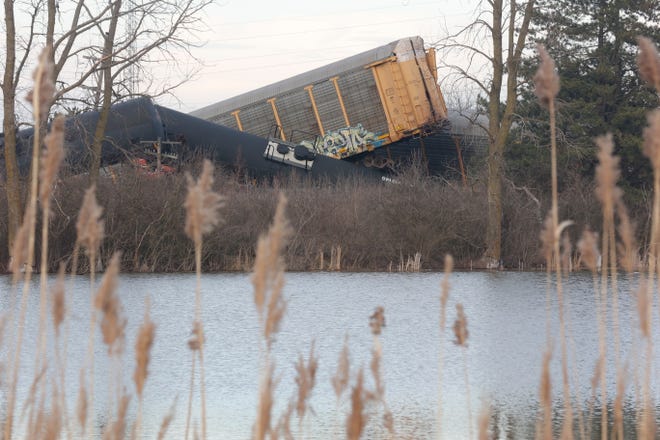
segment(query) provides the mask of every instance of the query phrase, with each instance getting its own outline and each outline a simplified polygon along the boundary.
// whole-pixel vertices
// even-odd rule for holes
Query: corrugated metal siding
[[[386,116],[380,98],[373,74],[370,69],[360,69],[346,74],[339,78],[338,83],[350,122],[351,126],[356,126],[359,122],[366,129],[379,135],[388,133],[388,126]]]
[[[238,130],[239,128],[235,118],[231,113],[227,114],[223,114],[211,119],[211,123],[212,122],[234,129]]]
[[[313,91],[314,97],[325,132],[339,130],[337,129],[343,128],[347,125],[344,119],[341,108],[338,96],[333,83],[331,81],[327,81],[314,86]]]
[[[288,140],[301,140],[298,134],[298,139],[288,139],[292,129],[300,130],[312,134],[319,134],[320,130],[314,116],[312,105],[307,90],[301,89],[294,92],[279,96],[275,102],[282,125]]]
[[[262,102],[257,104],[242,108],[239,114],[239,117],[243,126],[243,130],[249,133],[262,137],[268,137],[272,128],[276,123],[274,115],[270,103],[266,102]]]

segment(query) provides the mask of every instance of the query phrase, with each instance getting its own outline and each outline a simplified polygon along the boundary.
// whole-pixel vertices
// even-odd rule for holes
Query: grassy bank
[[[448,253],[454,256],[458,268],[474,268],[485,249],[486,211],[485,181],[476,166],[467,183],[427,177],[416,168],[404,170],[397,177],[399,184],[373,182],[350,179],[337,182],[316,182],[291,177],[272,182],[254,183],[227,170],[216,167],[214,190],[223,195],[226,204],[222,217],[223,227],[208,234],[201,264],[205,271],[249,271],[254,262],[257,237],[264,232],[273,214],[278,193],[285,193],[289,200],[288,216],[294,232],[285,253],[288,269],[298,271],[322,270],[370,271],[423,270],[441,270],[443,256]],[[129,166],[112,169],[113,175],[102,176],[96,194],[104,213],[106,233],[100,248],[100,264],[105,267],[115,250],[122,250],[121,270],[125,271],[158,272],[190,271],[194,268],[193,247],[182,231],[186,182],[185,173],[150,177]],[[517,186],[509,180],[505,187],[503,236],[503,264],[506,269],[537,269],[544,266],[538,235],[550,203],[547,191]],[[76,236],[75,223],[87,183],[87,176],[64,176],[57,181],[53,194],[48,261],[49,271],[55,272],[61,262],[70,263]],[[560,217],[573,219],[577,227],[572,229],[576,242],[580,230],[587,226],[594,228],[601,223],[600,205],[593,196],[594,182],[576,174],[563,187],[560,197]],[[0,223],[0,262],[7,263],[6,224]],[[634,219],[650,218],[647,203],[643,200],[631,208]],[[640,222],[638,229],[638,242],[645,243],[650,225]],[[183,167],[195,175],[202,163],[192,163]],[[40,240],[36,240],[36,255],[41,255]],[[0,202],[0,211],[6,210],[4,197]]]

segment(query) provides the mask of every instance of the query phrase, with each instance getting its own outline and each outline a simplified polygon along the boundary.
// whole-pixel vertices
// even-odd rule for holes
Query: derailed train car
[[[265,137],[271,135],[273,126],[278,127],[278,137],[284,140],[302,144],[322,155],[361,163],[367,166],[377,166],[409,159],[416,154],[426,163],[431,173],[438,174],[447,166],[447,160],[461,160],[461,133],[453,132],[444,98],[438,82],[434,48],[425,49],[423,39],[417,36],[404,38],[327,65],[205,107],[190,113],[195,116],[242,131]]]
[[[146,164],[147,160],[158,169],[162,163],[179,163],[195,156],[203,156],[223,165],[241,168],[253,177],[270,177],[294,172],[314,178],[337,178],[351,176],[363,176],[380,180],[382,173],[328,157],[318,155],[300,146],[283,141],[268,139],[222,126],[164,107],[155,105],[150,98],[142,97],[116,104],[111,108],[103,143],[101,159],[102,166],[108,166],[128,160]],[[98,112],[87,112],[67,118],[65,132],[65,145],[69,167],[75,171],[85,172],[90,160],[90,147],[99,116]],[[17,142],[17,159],[21,172],[26,173],[30,163],[32,145],[33,129],[19,131]],[[0,138],[0,153],[4,147],[4,139]]]

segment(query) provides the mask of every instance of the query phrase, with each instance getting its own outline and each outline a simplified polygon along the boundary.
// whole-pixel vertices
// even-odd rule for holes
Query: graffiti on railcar
[[[340,159],[367,151],[371,151],[383,144],[383,140],[375,133],[365,129],[360,122],[355,126],[351,126],[332,131],[328,131],[323,137],[318,139],[315,146],[310,142],[306,142],[307,146],[316,150],[325,155]]]

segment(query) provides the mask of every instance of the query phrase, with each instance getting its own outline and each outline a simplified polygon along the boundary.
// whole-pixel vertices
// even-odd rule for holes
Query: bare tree
[[[8,241],[10,249],[21,222],[22,216],[22,205],[19,181],[19,172],[16,154],[16,133],[17,129],[16,112],[16,101],[17,87],[27,61],[34,36],[34,29],[40,5],[36,4],[28,11],[30,27],[27,40],[22,42],[22,48],[17,40],[16,25],[14,10],[14,1],[5,0],[4,4],[5,20],[5,70],[0,88],[3,94],[3,125],[4,139],[5,185],[8,208]],[[22,49],[22,56],[18,58],[17,49]]]
[[[486,242],[487,247],[483,261],[487,268],[496,268],[500,265],[502,233],[502,184],[504,168],[504,151],[508,135],[515,115],[518,87],[518,74],[521,56],[527,37],[535,0],[487,0],[480,3],[476,19],[470,24],[437,45],[445,55],[444,59],[453,59],[456,54],[467,63],[447,63],[444,67],[451,69],[450,79],[460,82],[469,81],[477,86],[480,96],[484,98],[488,117],[488,124],[483,126],[489,138],[487,165],[488,169],[488,220]]]
[[[169,75],[160,75],[167,78],[164,82],[155,80],[150,74],[152,65],[178,66],[182,59],[195,60],[191,53],[195,46],[196,34],[203,26],[199,13],[210,4],[213,0],[133,0],[123,3],[119,0],[103,3],[93,3],[78,0],[73,3],[65,3],[52,0],[35,0],[31,3],[20,4],[14,0],[5,0],[6,54],[3,82],[0,86],[3,92],[3,120],[6,187],[9,210],[9,243],[10,249],[22,215],[22,208],[16,152],[16,99],[27,61],[31,56],[31,48],[45,44],[53,47],[52,53],[56,90],[54,104],[57,108],[83,110],[98,109],[107,115],[100,117],[94,140],[90,142],[92,180],[98,176],[99,158],[108,113],[111,104],[123,98],[145,94],[154,96],[170,92],[191,77],[193,72],[187,71],[177,79]],[[29,19],[30,31],[17,34],[15,11],[20,11],[22,23]],[[92,103],[85,91],[91,89],[102,102]],[[129,81],[124,73],[132,69],[133,80]],[[134,78],[138,75],[143,81],[139,89]],[[37,23],[46,23],[38,29]]]
[[[103,76],[103,90],[102,105],[95,131],[91,151],[91,160],[89,174],[90,188],[97,182],[101,160],[102,144],[106,126],[109,115],[109,111],[112,101],[112,95],[113,81],[111,69],[113,60],[112,51],[115,39],[119,17],[119,12],[122,4],[121,0],[116,0],[112,5],[112,10],[111,19],[108,32],[104,36],[103,56],[101,60],[101,65]]]

